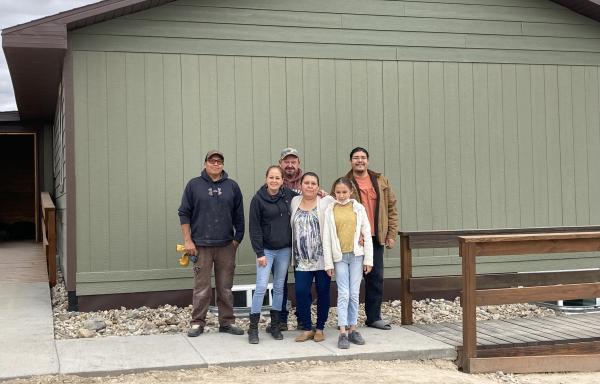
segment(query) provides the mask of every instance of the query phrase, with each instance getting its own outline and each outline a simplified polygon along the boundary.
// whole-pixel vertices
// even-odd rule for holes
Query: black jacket
[[[208,175],[204,169],[201,176],[191,179],[186,186],[178,212],[181,224],[190,224],[192,239],[197,246],[221,246],[229,244],[234,240],[241,242],[244,235],[244,222],[243,199],[241,191],[237,183],[228,177],[227,173],[223,172],[222,178],[215,182]]]
[[[269,195],[266,186],[262,186],[256,193],[251,202],[249,216],[249,229],[252,247],[258,257],[264,256],[264,249],[276,250],[291,246],[291,229],[290,220],[291,212],[290,207],[291,199],[298,194],[289,189],[282,187],[277,195],[273,196]]]

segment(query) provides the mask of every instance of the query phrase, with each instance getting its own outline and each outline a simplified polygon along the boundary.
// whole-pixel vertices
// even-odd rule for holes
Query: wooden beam
[[[542,286],[530,287],[508,288],[480,290],[476,290],[476,305],[478,306],[523,303],[538,301],[560,300],[571,299],[579,299],[587,297],[600,297],[600,282],[594,283],[570,284],[562,285]]]
[[[509,273],[487,274],[477,275],[476,280],[478,289],[488,289],[503,288],[523,286],[531,286],[565,284],[600,282],[600,269],[593,270],[575,271],[541,272],[527,273]],[[419,277],[411,277],[409,287],[411,294],[429,292],[452,291],[458,291],[462,290],[462,276],[451,276]]]
[[[476,358],[470,358],[467,365],[463,366],[463,371],[470,373],[487,373],[500,371],[508,373],[530,373],[553,372],[573,372],[600,371],[600,354],[584,354],[582,355],[522,356],[504,357]]]
[[[409,325],[413,323],[412,299],[413,299],[410,287],[410,284],[412,276],[412,252],[409,246],[409,240],[407,236],[400,235],[401,245],[400,253],[401,275],[401,325]]]
[[[432,231],[407,231],[399,232],[400,235],[406,235],[409,239],[409,245],[411,249],[444,248],[453,248],[458,247],[459,243],[458,236],[465,236],[488,235],[517,234],[554,233],[577,232],[589,232],[600,231],[600,226],[568,226],[564,227],[541,227],[519,228],[487,229],[448,230]]]
[[[554,239],[534,241],[528,240],[508,242],[499,242],[477,243],[475,250],[477,256],[521,255],[530,254],[564,253],[577,252],[589,252],[600,251],[600,232],[597,238],[567,239]]]
[[[488,346],[478,346],[477,353],[477,357],[485,358],[492,357],[530,356],[539,355],[563,355],[586,354],[600,354],[600,338],[594,338],[576,342],[562,343],[557,342],[549,343],[542,343],[538,345],[520,346],[504,346],[500,345]]]
[[[476,282],[475,278],[476,272],[475,256],[473,250],[473,244],[460,243],[460,253],[462,258],[463,293],[461,302],[463,309],[463,314],[462,318],[463,324],[463,366],[469,369],[469,363],[472,358],[476,357],[476,343],[477,339],[476,332],[476,306],[475,302],[476,296]]]

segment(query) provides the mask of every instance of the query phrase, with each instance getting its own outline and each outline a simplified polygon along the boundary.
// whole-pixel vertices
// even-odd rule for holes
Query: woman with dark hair
[[[290,206],[293,197],[298,194],[283,186],[283,170],[277,164],[267,168],[265,184],[256,193],[251,202],[249,218],[249,232],[253,249],[257,256],[257,265],[256,288],[253,296],[248,333],[249,344],[259,344],[258,327],[262,306],[270,275],[273,269],[273,294],[271,316],[271,336],[278,340],[283,339],[279,324],[281,310],[283,305],[283,291],[289,264],[292,240],[291,235],[290,219],[291,215]]]
[[[295,267],[294,274],[295,278],[296,312],[299,324],[303,332],[296,337],[295,341],[302,342],[312,339],[317,342],[325,340],[323,331],[328,315],[330,300],[330,279],[325,270],[322,241],[324,210],[334,200],[330,195],[322,198],[318,196],[319,186],[319,177],[313,172],[306,172],[301,179],[301,190],[302,194],[293,198],[291,204],[292,252],[292,260]],[[312,329],[311,306],[312,300],[311,287],[314,280],[317,292],[317,312],[316,333]]]

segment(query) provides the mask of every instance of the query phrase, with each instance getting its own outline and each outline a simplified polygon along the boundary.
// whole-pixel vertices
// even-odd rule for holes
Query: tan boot
[[[325,340],[324,332],[322,331],[317,331],[314,335],[313,340],[316,342],[321,342]]]
[[[295,341],[298,342],[304,342],[308,340],[310,340],[314,338],[315,334],[313,331],[305,331],[303,332],[295,338]]]

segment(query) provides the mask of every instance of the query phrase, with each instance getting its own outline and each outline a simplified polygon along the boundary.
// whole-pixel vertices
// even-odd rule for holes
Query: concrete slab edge
[[[164,371],[173,371],[181,369],[192,369],[207,368],[209,364],[203,363],[199,364],[188,364],[167,366],[161,365],[136,368],[131,368],[100,370],[76,371],[63,371],[58,373],[61,375],[75,375],[85,377],[97,377],[113,375],[128,374],[139,373],[159,370]]]

